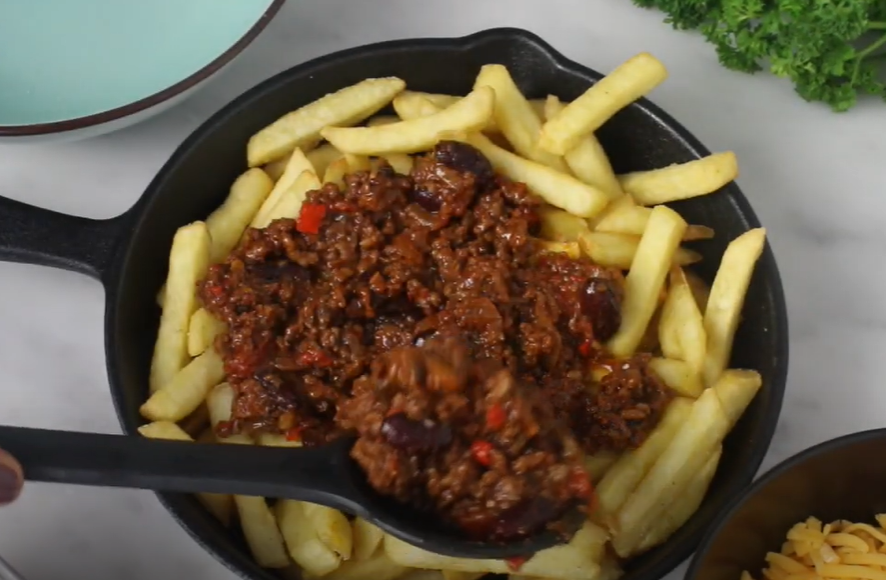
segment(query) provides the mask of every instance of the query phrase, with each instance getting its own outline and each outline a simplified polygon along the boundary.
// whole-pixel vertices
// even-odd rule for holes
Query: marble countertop
[[[742,166],[739,182],[767,229],[782,272],[790,310],[791,368],[782,418],[764,467],[825,439],[886,424],[886,389],[881,374],[886,341],[886,275],[877,257],[886,247],[886,172],[874,169],[886,151],[879,138],[886,133],[885,105],[872,101],[843,116],[800,100],[785,81],[728,72],[719,66],[712,48],[695,35],[671,31],[659,14],[634,8],[629,0],[450,0],[439,4],[406,0],[301,0],[289,2],[263,35],[218,79],[180,106],[151,120],[112,135],[69,144],[21,146],[0,145],[0,191],[5,196],[64,212],[98,218],[115,216],[133,204],[155,172],[190,131],[236,95],[282,69],[335,50],[392,38],[460,35],[507,24],[535,31],[571,58],[605,72],[638,51],[651,51],[669,67],[671,78],[654,92],[652,99],[693,131],[710,148],[735,150]],[[98,283],[79,275],[46,268],[0,263],[0,423],[117,433],[119,429],[108,392],[103,349],[103,291]],[[29,578],[97,578],[223,580],[235,577],[193,542],[149,492],[31,484],[13,506],[0,510],[0,553]],[[681,578],[683,566],[668,577]]]

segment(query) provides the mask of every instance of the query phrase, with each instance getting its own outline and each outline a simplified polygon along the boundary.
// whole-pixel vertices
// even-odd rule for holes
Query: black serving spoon
[[[0,447],[14,456],[22,464],[25,480],[105,487],[123,487],[187,493],[207,492],[294,499],[326,505],[362,517],[399,539],[432,552],[458,557],[499,559],[526,556],[564,542],[562,535],[547,531],[509,543],[470,541],[458,530],[433,517],[402,505],[371,489],[362,470],[350,457],[349,452],[354,440],[346,437],[324,446],[304,448],[281,448],[226,444],[194,444],[190,442],[148,439],[139,437],[0,426]],[[575,531],[582,520],[577,511],[563,522]]]

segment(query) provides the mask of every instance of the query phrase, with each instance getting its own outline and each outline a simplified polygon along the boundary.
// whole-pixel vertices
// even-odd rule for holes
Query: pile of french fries
[[[645,52],[630,59],[573,101],[565,104],[555,96],[528,101],[503,65],[483,65],[472,90],[466,97],[410,92],[399,78],[366,79],[289,113],[252,136],[247,147],[248,170],[235,181],[225,202],[205,220],[183,226],[175,235],[170,253],[168,278],[158,297],[162,313],[150,377],[151,394],[140,410],[149,422],[139,430],[148,437],[254,445],[297,446],[277,435],[216,437],[211,426],[230,418],[233,391],[225,379],[222,361],[211,345],[226,326],[203,310],[194,291],[210,265],[225,260],[249,227],[261,228],[279,218],[297,218],[305,193],[326,183],[341,184],[345,173],[375,169],[382,160],[403,174],[411,170],[414,154],[428,151],[442,139],[461,140],[479,149],[500,173],[525,184],[544,201],[541,251],[563,252],[627,271],[621,327],[607,345],[613,355],[628,356],[639,350],[656,353],[651,366],[678,395],[644,445],[621,455],[601,454],[586,459],[596,483],[600,507],[570,543],[535,554],[515,573],[505,561],[457,559],[433,554],[385,535],[373,525],[322,506],[291,500],[204,494],[197,497],[225,527],[239,522],[251,551],[260,566],[288,571],[299,569],[308,578],[393,580],[423,569],[436,579],[471,580],[488,573],[512,573],[511,579],[613,580],[622,574],[616,557],[629,558],[663,542],[697,510],[717,469],[724,439],[761,387],[761,376],[753,370],[727,369],[733,341],[752,273],[765,244],[765,230],[754,228],[730,242],[711,288],[685,268],[702,257],[682,244],[715,235],[710,227],[689,224],[665,203],[715,192],[738,175],[736,157],[729,151],[655,170],[616,175],[594,133],[608,118],[661,83],[667,75],[664,65]],[[376,115],[390,104],[396,115]]]

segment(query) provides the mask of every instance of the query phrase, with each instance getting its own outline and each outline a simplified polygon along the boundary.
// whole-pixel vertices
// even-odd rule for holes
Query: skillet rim
[[[566,57],[533,32],[513,27],[497,27],[458,37],[406,38],[368,44],[338,51],[309,60],[278,73],[246,91],[208,118],[179,145],[148,186],[142,196],[128,212],[131,234],[119,247],[112,266],[104,278],[107,291],[105,326],[106,362],[115,410],[123,431],[128,435],[137,435],[138,424],[129,422],[119,378],[121,374],[113,339],[116,335],[118,296],[133,244],[152,203],[160,194],[168,178],[207,136],[262,95],[280,90],[295,78],[310,78],[314,70],[334,68],[358,55],[415,49],[470,53],[495,40],[502,40],[531,50],[555,64],[558,70],[598,81],[604,75]],[[695,529],[684,538],[673,537],[661,546],[649,552],[655,556],[641,567],[626,571],[622,580],[658,580],[690,557],[712,525],[729,505],[732,497],[742,492],[753,480],[767,453],[779,419],[786,385],[789,362],[788,323],[784,289],[768,236],[757,269],[769,285],[775,313],[768,326],[778,329],[773,356],[777,358],[771,380],[766,386],[766,400],[761,412],[761,434],[751,442],[752,448],[748,462],[738,468],[741,476],[724,482],[723,499],[699,522],[707,498],[685,526],[695,525]],[[192,497],[156,491],[159,500],[183,529],[205,550],[235,574],[249,580],[279,580],[272,571],[259,567],[245,551],[231,549],[221,537],[220,530]],[[709,150],[678,121],[644,97],[634,103],[649,119],[673,132],[695,158],[711,154]],[[749,228],[760,227],[759,219],[736,182],[727,185],[734,211]]]

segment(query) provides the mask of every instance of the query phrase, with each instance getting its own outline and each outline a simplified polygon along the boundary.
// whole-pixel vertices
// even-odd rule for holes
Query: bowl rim
[[[359,54],[411,50],[419,47],[447,51],[470,51],[499,38],[530,45],[557,68],[599,79],[603,74],[566,56],[530,30],[507,26],[487,28],[459,36],[406,37],[361,45],[332,52],[301,62],[260,82],[233,99],[200,125],[181,143],[158,171],[140,199],[130,211],[139,215],[135,227],[139,228],[169,176],[217,127],[251,107],[260,96],[278,90],[294,77],[310,78],[314,71],[332,67]],[[769,448],[781,412],[789,364],[788,315],[783,284],[768,236],[760,262],[766,264],[766,279],[770,286],[774,309],[771,325],[778,330],[778,339],[774,347],[778,359],[767,387],[766,406],[761,412],[763,424],[753,443],[754,447],[740,473],[725,487],[731,499],[751,483]],[[158,499],[192,538],[226,567],[242,577],[253,579],[273,579],[272,572],[259,567],[247,553],[228,549],[215,539],[219,531],[210,519],[195,516],[201,509],[194,498],[157,491]],[[659,546],[661,553],[644,566],[643,574],[630,570],[633,580],[658,580],[690,557],[710,528],[708,523],[697,527],[677,544]],[[684,125],[643,96],[635,102],[650,118],[665,126],[678,136],[693,155],[702,157],[711,153]],[[748,228],[760,227],[760,222],[749,201],[736,183],[731,183],[730,193],[735,211],[741,214]],[[128,435],[137,433],[121,398],[115,397],[115,405],[122,428]],[[107,358],[108,370],[114,384],[119,375],[116,353],[110,348]],[[130,248],[128,244],[117,252],[118,267],[125,268]],[[713,523],[730,501],[720,500],[717,510],[704,517]],[[112,336],[116,315],[106,317],[105,336]],[[110,291],[109,299],[114,300],[115,288]],[[697,511],[693,518],[702,515]]]
[[[286,0],[271,0],[270,4],[247,31],[232,45],[210,62],[186,77],[163,89],[133,102],[100,112],[64,120],[20,125],[8,125],[0,124],[0,137],[31,137],[43,135],[64,133],[112,122],[144,111],[171,99],[192,88],[207,79],[240,54],[266,27],[278,12]]]
[[[847,434],[823,441],[789,456],[768,470],[758,478],[740,494],[735,497],[720,513],[708,529],[707,533],[695,552],[683,580],[690,580],[696,577],[704,559],[727,524],[731,522],[744,505],[769,484],[812,458],[863,442],[882,438],[886,438],[886,428],[876,428]]]

